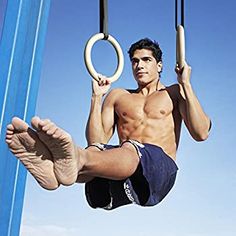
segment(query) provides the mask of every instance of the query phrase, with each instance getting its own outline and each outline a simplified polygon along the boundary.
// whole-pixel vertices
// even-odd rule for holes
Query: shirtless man
[[[164,86],[160,80],[160,76],[162,69],[162,53],[159,44],[148,39],[143,39],[130,46],[129,53],[132,65],[133,74],[138,86],[137,90],[113,89],[102,102],[103,96],[109,91],[110,83],[107,78],[101,76],[100,82],[93,81],[93,89],[90,114],[86,131],[86,135],[89,146],[86,150],[76,146],[69,134],[49,120],[36,117],[32,119],[32,128],[19,118],[14,118],[7,128],[6,141],[11,151],[26,167],[43,188],[50,189],[56,189],[60,184],[67,185],[86,182],[86,197],[91,207],[100,207],[106,209],[112,209],[132,202],[144,206],[153,206],[160,202],[167,194],[173,186],[178,168],[175,163],[180,134],[182,120],[183,120],[192,137],[199,142],[207,139],[210,127],[210,120],[203,110],[193,90],[190,81],[191,69],[186,62],[182,69],[176,67],[178,83],[168,87]],[[116,127],[120,142],[119,146],[106,145],[114,133]]]

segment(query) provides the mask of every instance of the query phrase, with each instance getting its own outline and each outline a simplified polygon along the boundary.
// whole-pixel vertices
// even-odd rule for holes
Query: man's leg
[[[53,155],[54,161],[54,171],[57,178],[62,184],[74,183],[76,181],[78,174],[95,177],[101,177],[116,180],[124,179],[132,175],[138,166],[139,161],[139,157],[134,146],[128,142],[123,144],[122,147],[103,151],[95,151],[91,149],[86,149],[84,150],[75,146],[71,136],[66,132],[49,120],[42,120],[37,117],[32,119],[32,126],[38,131],[38,135],[42,142],[44,142]]]
[[[43,188],[50,190],[58,188],[59,184],[54,174],[52,157],[50,152],[47,148],[41,141],[38,137],[36,132],[31,129],[25,122],[17,118],[13,118],[12,123],[7,126],[6,137],[6,142],[8,145],[10,150],[25,166]]]
[[[84,150],[75,146],[71,137],[68,133],[56,126],[55,124],[48,120],[42,120],[37,117],[32,119],[32,125],[37,131],[37,136],[32,137],[33,141],[39,143],[38,137],[52,153],[54,164],[54,172],[57,180],[64,185],[69,185],[75,183],[77,178],[78,174],[95,177],[101,177],[116,180],[124,179],[132,175],[138,166],[139,158],[135,148],[129,143],[125,143],[119,148],[108,150],[95,152],[88,149]],[[18,122],[18,126],[25,126],[23,130],[18,130],[21,134],[20,139],[22,141],[14,142],[14,149],[8,141],[7,141],[12,152],[19,158],[17,154],[22,147],[27,151],[32,145],[28,142],[29,134],[25,135],[28,126],[26,127],[25,122],[16,118]],[[32,165],[37,173],[37,164],[34,159],[32,159],[26,155],[31,155],[31,153],[25,151],[25,158],[29,164],[26,165],[24,160],[20,158],[20,159],[39,182],[37,174],[31,172]],[[40,146],[34,145],[34,150],[36,153],[42,149],[42,144],[40,141]],[[13,139],[8,136],[8,140]],[[44,169],[49,169],[46,165]],[[12,124],[8,126],[15,126]]]
[[[90,176],[99,177],[115,180],[121,180],[131,176],[136,170],[139,163],[139,157],[137,152],[135,148],[132,144],[127,142],[122,145],[121,147],[102,151],[98,151],[96,152],[89,149],[84,150],[80,153],[84,163],[82,168],[79,172],[79,174]]]
[[[77,177],[77,178],[76,182],[79,183],[86,183],[94,179],[94,178],[95,177],[84,174],[81,174],[79,173]],[[91,151],[98,152],[102,151],[101,150],[101,149],[97,147],[92,145],[93,146],[89,146],[87,149]]]

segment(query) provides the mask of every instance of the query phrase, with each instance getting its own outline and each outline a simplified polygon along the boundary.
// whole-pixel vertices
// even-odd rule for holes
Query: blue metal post
[[[6,8],[0,44],[0,236],[15,236],[19,235],[24,195],[26,176],[26,170],[19,162],[9,151],[5,142],[5,133],[7,124],[10,122],[13,116],[17,116],[29,122],[32,116],[34,115],[38,89],[43,50],[44,46],[50,5],[50,0],[8,0]]]

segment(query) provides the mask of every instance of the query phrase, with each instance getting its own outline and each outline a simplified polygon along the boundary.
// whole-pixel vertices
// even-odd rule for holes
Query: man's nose
[[[144,67],[143,62],[140,60],[138,63],[137,68],[139,69]]]

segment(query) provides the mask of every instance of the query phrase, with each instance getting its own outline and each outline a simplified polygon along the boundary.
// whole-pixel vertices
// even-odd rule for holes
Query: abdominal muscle
[[[118,122],[117,127],[118,134],[121,142],[128,140],[135,140],[141,143],[147,143],[155,145],[161,147],[165,153],[175,160],[176,158],[176,153],[177,145],[176,138],[173,121],[172,121],[171,117],[166,117],[160,120],[152,119],[147,119],[139,121],[135,121],[130,119],[123,121]]]
[[[120,143],[129,139],[138,141],[141,143],[147,143],[155,145],[161,147],[165,153],[175,160],[176,158],[176,152],[179,140],[180,133],[181,119],[178,109],[175,109],[176,104],[173,103],[172,100],[166,90],[162,90],[164,91],[155,92],[149,96],[146,97],[139,94],[130,94],[121,90],[120,95],[116,101],[115,106],[115,112],[118,119],[116,120],[118,135],[119,135]],[[133,102],[126,102],[131,101]]]

